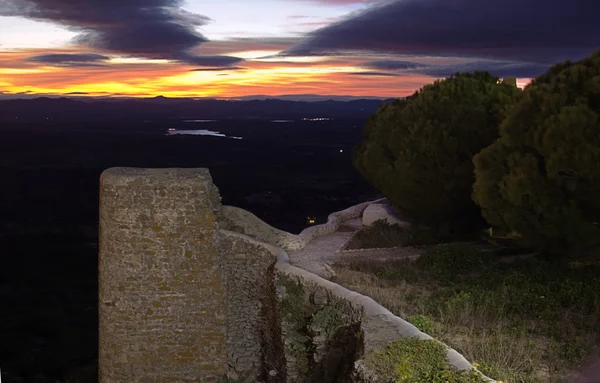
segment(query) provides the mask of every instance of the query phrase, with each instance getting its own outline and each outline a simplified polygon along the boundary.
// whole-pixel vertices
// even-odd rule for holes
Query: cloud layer
[[[600,2],[596,0],[484,0],[397,0],[376,5],[361,13],[345,20],[310,33],[304,41],[285,51],[285,55],[303,55],[328,54],[345,50],[358,50],[398,54],[470,57],[511,61],[524,61],[546,63],[582,58],[600,47],[600,23],[597,18],[600,13]]]
[[[509,62],[475,61],[462,64],[442,65],[421,67],[415,70],[418,73],[438,78],[443,78],[448,77],[458,72],[486,71],[497,77],[503,78],[506,77],[529,78],[536,77],[542,74],[548,69],[549,65],[521,62]]]
[[[486,61],[474,61],[456,64],[438,64],[434,65],[416,62],[412,62],[397,60],[379,60],[362,63],[360,67],[370,70],[352,74],[388,76],[409,75],[419,74],[439,78],[448,77],[458,72],[488,71],[495,76],[502,78],[510,76],[520,78],[529,78],[536,77],[544,72],[548,69],[549,65],[526,62]]]
[[[210,21],[208,17],[188,12],[182,9],[183,0],[77,0],[76,5],[70,0],[1,0],[0,5],[0,15],[25,17],[34,20],[59,24],[79,33],[73,42],[101,51],[144,58],[177,60],[199,66],[212,65],[231,65],[244,60],[235,57],[198,56],[188,53],[193,48],[208,41],[205,37],[196,31],[196,27],[204,25]]]
[[[25,61],[36,63],[59,66],[103,66],[102,63],[111,59],[107,56],[96,54],[45,54],[28,57]]]

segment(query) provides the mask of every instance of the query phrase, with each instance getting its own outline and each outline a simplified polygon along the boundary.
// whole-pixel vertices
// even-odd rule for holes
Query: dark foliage
[[[510,112],[500,128],[500,138],[474,158],[476,178],[473,199],[481,206],[483,216],[493,226],[516,232],[524,243],[555,253],[563,253],[581,250],[600,242],[600,120],[600,50],[590,57],[575,63],[568,62],[557,64],[536,79],[524,90],[521,100]]]
[[[355,166],[370,183],[387,197],[403,214],[412,219],[441,229],[455,227],[470,229],[480,226],[483,222],[479,209],[471,199],[472,186],[474,179],[472,157],[498,137],[498,127],[508,108],[513,105],[520,93],[513,78],[503,82],[486,72],[459,73],[447,79],[428,85],[405,100],[397,100],[390,104],[383,104],[368,121],[364,130],[365,140],[354,149],[353,157]]]

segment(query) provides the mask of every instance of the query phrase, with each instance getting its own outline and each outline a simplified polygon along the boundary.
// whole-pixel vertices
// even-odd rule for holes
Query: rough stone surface
[[[227,348],[230,377],[242,376],[259,380],[263,374],[267,381],[276,381],[275,377],[285,377],[285,372],[280,332],[276,314],[276,299],[274,287],[274,267],[277,257],[254,240],[241,234],[228,231],[219,230],[219,248],[224,261],[227,274],[227,289],[228,295],[227,308]],[[263,367],[263,361],[269,365]],[[271,375],[271,370],[277,375]],[[269,340],[268,344],[264,340]]]
[[[332,383],[337,382],[345,382],[347,377],[351,374],[360,346],[359,327],[362,311],[353,307],[345,301],[331,295],[329,291],[316,285],[303,283],[300,279],[284,274],[277,273],[279,291],[278,298],[280,303],[282,334],[284,342],[285,359],[287,363],[287,383],[312,382]],[[302,286],[297,289],[298,283]]]
[[[319,225],[309,227],[302,231],[298,236],[302,239],[305,246],[314,239],[320,237],[334,233],[337,231],[342,223],[351,219],[360,217],[364,210],[371,204],[384,201],[384,199],[380,199],[380,200],[365,202],[335,213],[330,214],[326,223]],[[300,250],[298,249],[289,249],[292,250]]]
[[[263,221],[255,215],[241,208],[230,206],[223,206],[219,219],[220,228],[231,231],[237,232],[266,243],[270,243],[278,246],[286,250],[300,249],[306,245],[299,236],[274,228]]]
[[[372,202],[367,202],[330,215],[327,223],[307,228],[297,236],[274,229],[250,213],[231,207],[221,208],[218,192],[206,169],[151,169],[113,168],[104,172],[101,178],[99,286],[99,363],[101,383],[215,382],[225,375],[248,382],[294,382],[323,376],[326,382],[336,382],[335,374],[343,370],[345,378],[353,368],[354,381],[368,381],[369,372],[358,359],[351,365],[346,364],[394,340],[408,336],[432,339],[411,324],[393,314],[370,298],[349,290],[315,274],[332,277],[326,263],[341,255],[337,251],[351,233],[361,226],[361,216]],[[305,292],[301,299],[300,314],[281,318],[276,308],[289,292],[274,283],[284,277],[299,281]],[[310,346],[309,370],[300,375],[302,355],[289,351],[290,344]],[[472,369],[471,364],[453,349],[447,348],[449,364],[459,369]],[[304,321],[304,333],[293,321]],[[287,254],[281,246],[289,250],[300,250]],[[360,342],[356,342],[358,331],[361,335]],[[351,343],[350,351],[343,348]]]
[[[390,224],[397,224],[403,227],[408,227],[412,225],[407,219],[402,217],[400,213],[392,206],[388,204],[382,203],[375,203],[369,205],[364,211],[362,217],[362,224],[365,226],[370,226],[375,222],[379,220],[383,220]]]
[[[218,251],[216,237],[218,228],[216,218],[220,205],[220,197],[207,169],[158,169],[112,168],[103,172],[100,181],[99,306],[99,379],[100,383],[201,382],[214,382],[226,373],[227,361],[226,337],[227,313],[226,283]]]

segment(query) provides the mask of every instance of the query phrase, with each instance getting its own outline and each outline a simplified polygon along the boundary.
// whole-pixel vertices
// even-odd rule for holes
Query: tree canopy
[[[439,228],[447,226],[476,226],[483,222],[480,211],[471,198],[472,186],[474,181],[472,157],[498,137],[498,127],[506,112],[514,103],[520,93],[513,78],[503,82],[486,72],[458,73],[445,80],[439,80],[427,85],[405,100],[397,100],[389,104],[385,104],[368,120],[364,129],[365,140],[355,147],[353,157],[355,166],[368,181],[383,194],[406,216],[420,222]]]
[[[491,225],[516,232],[525,243],[543,249],[559,252],[583,248],[600,243],[600,126],[600,50],[588,58],[574,63],[568,61],[555,65],[525,88],[519,102],[507,115],[500,127],[500,138],[474,158],[476,180],[474,184],[473,198],[482,209],[482,214]]]

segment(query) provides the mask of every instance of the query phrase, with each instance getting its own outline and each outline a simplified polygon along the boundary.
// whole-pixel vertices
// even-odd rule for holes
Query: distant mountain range
[[[263,95],[253,95],[237,97],[230,97],[208,98],[201,97],[195,98],[168,98],[172,99],[214,100],[214,99],[238,101],[261,100],[273,99],[293,101],[305,101],[309,102],[333,100],[338,101],[369,100],[380,100],[387,99],[386,97],[368,96],[363,97],[346,95],[326,95],[304,94],[294,94],[292,95],[279,95],[275,96]],[[25,93],[19,94],[7,94],[0,92],[0,100],[17,99],[33,99],[42,97],[53,98],[62,98],[66,97],[71,99],[82,100],[135,100],[141,98],[111,96],[101,97],[86,96],[85,93],[76,93],[64,95],[51,95],[29,94]],[[159,95],[157,98],[167,98]]]
[[[319,100],[307,101],[296,101],[280,99],[223,100],[209,99],[168,98],[160,96],[159,97],[140,99],[129,99],[111,98],[107,99],[87,98],[60,98],[40,97],[29,99],[18,99],[0,100],[0,120],[26,119],[30,120],[51,118],[56,120],[81,121],[92,118],[105,120],[110,119],[132,120],[167,119],[292,119],[327,117],[332,118],[366,118],[375,112],[381,103],[394,100],[390,99]],[[307,99],[314,96],[306,95]]]

